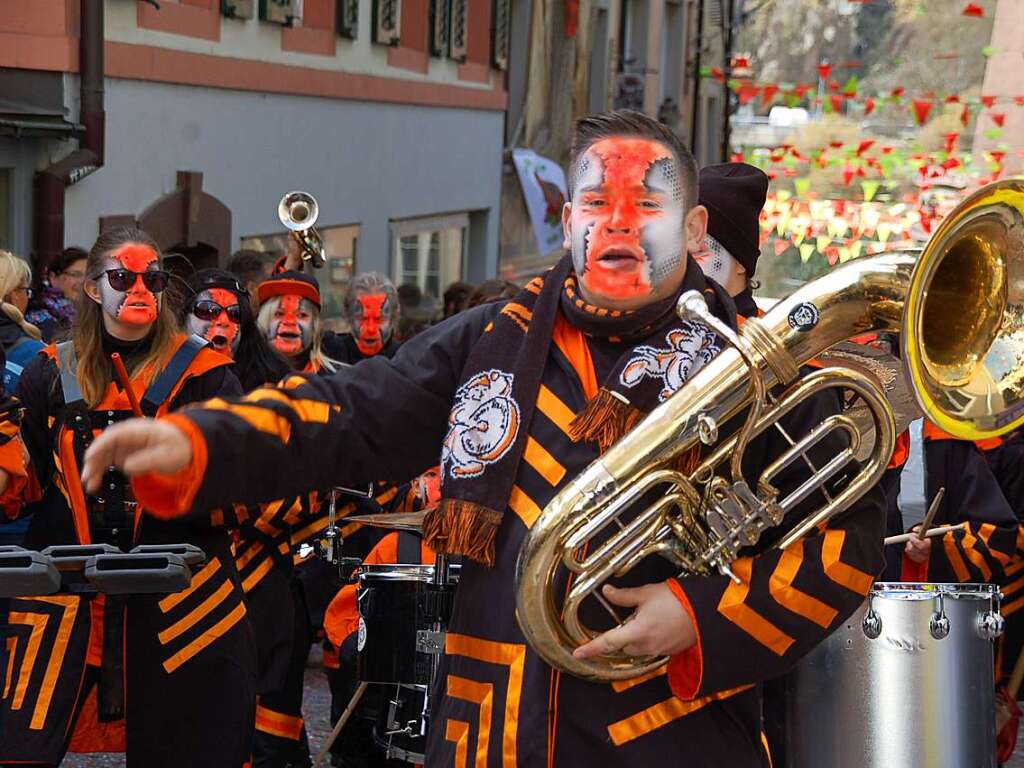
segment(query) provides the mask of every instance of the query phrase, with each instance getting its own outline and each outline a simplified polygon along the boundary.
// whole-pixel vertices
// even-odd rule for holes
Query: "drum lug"
[[[862,621],[862,631],[867,638],[872,640],[876,639],[880,636],[882,629],[882,621],[880,615],[873,610],[873,594],[868,599],[868,609]]]
[[[442,631],[430,630],[417,630],[416,637],[416,649],[418,653],[436,654],[440,654],[444,652],[445,642],[445,633]]]
[[[950,623],[944,612],[943,594],[938,594],[939,608],[938,612],[930,617],[929,628],[931,636],[936,640],[940,640],[948,636],[950,629]]]
[[[988,612],[980,616],[978,622],[978,633],[981,638],[985,640],[994,640],[1003,633],[1005,621],[1001,614],[997,610],[992,612]]]

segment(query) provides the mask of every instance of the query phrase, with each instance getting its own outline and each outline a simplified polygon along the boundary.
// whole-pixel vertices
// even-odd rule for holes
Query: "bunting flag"
[[[996,125],[1000,127],[1004,126],[1006,115],[1005,113],[989,113],[989,116]]]
[[[827,80],[831,74],[832,68],[830,64],[822,62],[824,63],[819,64],[817,68],[818,73],[820,80]]]
[[[915,120],[918,125],[921,125],[927,121],[929,113],[930,113],[934,105],[933,101],[921,99],[915,99],[912,103]]]
[[[867,117],[874,111],[875,107],[875,101],[872,97],[867,97],[864,102],[864,116]]]
[[[579,15],[579,0],[565,0],[564,34],[565,38],[570,39],[575,37],[578,29]]]
[[[984,9],[979,5],[975,3],[969,3],[963,8],[962,15],[969,17],[981,18],[984,17]]]

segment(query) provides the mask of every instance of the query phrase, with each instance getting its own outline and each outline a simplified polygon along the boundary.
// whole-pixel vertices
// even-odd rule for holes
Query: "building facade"
[[[283,193],[297,189],[311,192],[321,205],[318,227],[328,244],[330,261],[319,274],[333,315],[351,271],[377,270],[436,299],[453,279],[480,280],[496,274],[506,93],[507,39],[500,34],[511,0],[161,0],[157,3],[132,0],[5,0],[0,20],[0,245],[45,262],[60,244],[89,246],[103,227],[134,221],[153,233],[165,250],[184,254],[196,267],[221,264],[240,246],[273,251],[284,241],[276,210]],[[90,3],[102,4],[102,97],[97,111],[95,88],[83,87],[78,72],[89,69],[86,32]],[[54,184],[47,169],[97,143],[101,161],[64,169],[63,212],[56,211]]]

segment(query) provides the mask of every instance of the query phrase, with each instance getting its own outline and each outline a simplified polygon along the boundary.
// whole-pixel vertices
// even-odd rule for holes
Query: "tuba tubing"
[[[762,373],[765,389],[795,380],[799,367],[840,341],[865,333],[899,330],[917,254],[894,252],[853,261],[800,288],[761,317],[747,320],[739,334],[744,352],[730,345],[694,375],[687,383],[554,496],[530,529],[520,549],[515,572],[516,617],[521,630],[533,649],[551,666],[587,680],[606,681],[631,678],[664,663],[665,659],[637,658],[621,655],[582,660],[572,657],[572,650],[597,633],[582,628],[575,615],[564,619],[555,600],[554,580],[560,566],[575,562],[565,545],[575,531],[600,519],[611,502],[651,472],[699,443],[698,415],[722,425],[752,403],[750,369],[743,356],[750,358]],[[843,504],[827,508],[801,522],[776,544],[783,548],[805,534],[810,528],[847,508],[877,481],[890,457],[893,433],[891,415],[882,403],[888,426],[878,431],[882,444],[859,478],[858,490],[842,494]],[[651,552],[666,550],[664,545],[650,547]],[[573,578],[586,579],[587,574],[577,572]]]

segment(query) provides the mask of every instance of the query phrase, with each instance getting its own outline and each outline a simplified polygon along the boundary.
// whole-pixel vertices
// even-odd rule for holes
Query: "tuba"
[[[825,501],[803,517],[774,544],[782,549],[848,508],[882,477],[896,440],[892,412],[879,383],[861,369],[832,364],[800,378],[800,366],[841,341],[863,333],[899,332],[904,371],[921,411],[942,429],[962,439],[975,440],[1005,434],[1024,422],[1024,181],[991,183],[966,199],[944,220],[921,252],[892,252],[850,262],[807,284],[735,333],[710,313],[700,294],[688,292],[679,298],[679,316],[706,324],[720,335],[728,347],[565,487],[546,506],[524,539],[515,568],[516,619],[530,645],[552,667],[585,679],[609,681],[636,677],[664,663],[666,659],[619,654],[583,660],[572,657],[572,650],[601,633],[582,622],[580,607],[591,596],[621,624],[621,618],[598,592],[610,577],[621,577],[650,555],[663,555],[686,575],[733,574],[729,564],[810,495],[821,490]],[[862,399],[874,430],[874,443],[856,476],[838,492],[823,489],[862,448],[864,424],[842,413],[829,417],[771,462],[751,488],[740,471],[748,442],[814,393],[836,387],[853,392]],[[781,497],[772,480],[793,461],[810,462],[806,451],[834,431],[846,434],[849,444],[788,496]],[[673,459],[704,447],[708,451],[691,473],[679,472]],[[718,440],[718,427],[747,409],[743,426],[728,439]],[[655,502],[637,511],[638,501],[654,490]],[[778,398],[767,393],[779,384],[789,386]],[[567,571],[570,583],[555,581]]]
[[[316,268],[322,267],[325,262],[325,251],[322,239],[314,227],[319,214],[319,207],[317,201],[311,194],[300,191],[293,191],[284,195],[279,204],[278,211],[279,219],[301,246],[303,259],[311,262],[312,266]]]

